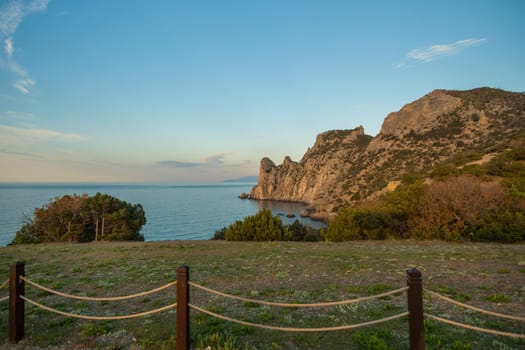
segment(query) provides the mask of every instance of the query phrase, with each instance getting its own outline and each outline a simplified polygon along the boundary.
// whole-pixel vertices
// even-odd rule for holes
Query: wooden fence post
[[[177,269],[177,339],[176,337],[177,350],[189,350],[190,319],[189,308],[190,294],[188,280],[189,282],[189,266],[183,265]]]
[[[420,271],[414,268],[407,270],[407,283],[408,289],[407,293],[409,318],[409,350],[425,350],[424,331],[423,304],[422,296],[423,292],[422,285],[422,275]]]
[[[19,297],[25,295],[25,287],[24,282],[19,277],[25,275],[25,264],[22,262],[17,262],[10,266],[9,299],[9,342],[16,343],[21,340],[24,336],[24,300]]]

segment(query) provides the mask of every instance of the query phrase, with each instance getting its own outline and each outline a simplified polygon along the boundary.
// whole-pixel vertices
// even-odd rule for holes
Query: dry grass
[[[61,291],[92,296],[124,295],[156,287],[176,279],[176,269],[182,262],[190,266],[191,280],[224,292],[265,300],[291,302],[333,301],[373,294],[405,286],[405,270],[415,266],[423,272],[424,287],[476,306],[503,313],[525,316],[525,245],[481,244],[455,244],[440,242],[396,241],[331,243],[188,241],[165,242],[123,243],[58,244],[0,248],[0,279],[0,283],[7,278],[9,265],[18,260],[25,260],[27,278]],[[68,349],[163,348],[174,346],[175,314],[171,312],[136,320],[105,322],[79,321],[58,316],[26,306],[26,337],[18,349],[33,345],[42,347],[58,345]],[[278,349],[368,348],[402,349],[407,347],[407,323],[405,319],[357,331],[314,334],[272,332],[234,325],[192,313],[192,341],[196,346],[213,338],[230,339],[239,348]],[[194,291],[191,298],[194,303],[247,321],[286,326],[309,327],[348,324],[374,319],[404,311],[406,307],[405,296],[394,297],[387,300],[331,309],[286,310],[228,301]],[[69,301],[26,287],[28,296],[50,306],[71,312],[100,315],[119,315],[153,309],[174,301],[174,290],[135,300],[112,303]],[[467,331],[427,321],[427,348],[485,349],[525,348],[524,342]],[[464,311],[425,296],[426,311],[479,326],[525,334],[525,323],[509,322]],[[7,306],[5,302],[0,305],[0,332],[7,335]],[[102,341],[115,334],[120,335],[108,345]],[[1,290],[0,297],[7,293]]]

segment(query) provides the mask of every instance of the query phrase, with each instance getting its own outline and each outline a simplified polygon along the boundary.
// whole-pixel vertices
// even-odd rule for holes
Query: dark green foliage
[[[16,244],[31,243],[41,243],[44,241],[42,235],[39,234],[35,227],[35,225],[31,222],[26,222],[22,227],[16,234],[15,237],[11,243],[12,245]]]
[[[140,204],[133,205],[106,194],[98,193],[94,196],[65,195],[54,200],[40,208],[34,209],[34,218],[27,222],[17,233],[11,244],[67,241],[72,242],[87,242],[95,240],[122,240],[143,241],[144,237],[140,233],[141,228],[146,222],[145,212]]]
[[[525,210],[509,210],[509,208],[504,208],[484,223],[473,228],[469,238],[474,241],[480,241],[484,242],[495,241],[505,243],[512,243],[525,241]]]
[[[367,350],[387,350],[392,348],[388,346],[386,341],[384,339],[386,336],[390,341],[391,336],[385,332],[383,332],[379,336],[375,334],[368,334],[371,332],[365,333],[360,331],[356,331],[352,336],[352,340],[356,345],[358,349]]]
[[[339,211],[337,216],[329,223],[327,230],[323,231],[322,235],[325,240],[332,241],[342,241],[357,240],[361,238],[359,234],[358,228],[356,226],[354,221],[355,211],[353,208],[344,208]]]
[[[225,233],[225,239],[233,241],[269,241],[282,240],[284,236],[284,231],[281,219],[277,216],[273,217],[270,209],[263,209],[255,215],[246,217],[243,221],[237,221],[228,227],[228,229]]]
[[[465,165],[461,170],[463,174],[468,174],[480,177],[487,175],[487,169],[477,164],[471,164],[469,165]]]
[[[213,239],[224,239],[234,241],[270,241],[283,239],[284,235],[284,229],[281,220],[278,216],[274,217],[269,209],[263,209],[255,215],[246,217],[243,221],[238,220],[229,226],[221,229],[215,233]]]
[[[305,241],[312,242],[321,241],[322,239],[320,234],[320,230],[302,224],[299,220],[295,220],[291,225],[284,225],[285,237],[286,240],[295,241]]]
[[[445,166],[440,166],[433,169],[430,173],[430,177],[432,178],[441,179],[445,179],[452,176],[456,175],[460,172],[459,171],[456,166],[450,165],[443,165]]]
[[[321,238],[319,230],[308,227],[302,224],[297,220],[291,225],[283,225],[281,219],[277,216],[272,216],[272,211],[268,209],[264,209],[252,216],[248,216],[242,221],[237,221],[228,226],[216,231],[212,239],[215,240],[241,241],[276,241],[280,240],[291,241],[319,241]]]

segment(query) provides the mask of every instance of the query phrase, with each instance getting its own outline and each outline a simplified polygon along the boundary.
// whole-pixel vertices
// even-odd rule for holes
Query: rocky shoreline
[[[254,200],[271,201],[285,203],[292,203],[301,204],[307,207],[303,209],[302,208],[299,214],[301,218],[309,218],[310,220],[324,222],[326,223],[328,221],[328,217],[324,213],[319,211],[308,203],[300,201],[286,200],[265,199],[261,199],[255,198],[249,193],[242,192],[238,197],[239,199],[244,200]],[[282,215],[292,219],[297,216],[292,213],[287,213]]]

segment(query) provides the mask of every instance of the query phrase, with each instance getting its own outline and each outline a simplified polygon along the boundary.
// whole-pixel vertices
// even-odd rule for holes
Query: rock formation
[[[391,113],[384,120],[380,133],[374,137],[365,134],[364,129],[360,126],[352,130],[333,130],[319,134],[313,147],[309,148],[301,160],[296,162],[286,157],[280,166],[268,158],[261,159],[258,182],[249,195],[251,199],[293,201],[308,203],[313,210],[311,216],[328,218],[341,208],[371,198],[394,188],[404,173],[428,171],[443,162],[457,157],[475,153],[484,154],[503,149],[511,136],[525,131],[525,94],[487,88],[465,91],[436,90],[417,100],[404,106],[400,111]]]

